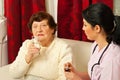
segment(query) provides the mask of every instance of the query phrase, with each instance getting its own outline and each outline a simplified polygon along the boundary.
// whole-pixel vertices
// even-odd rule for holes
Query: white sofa
[[[73,56],[73,58],[76,63],[77,70],[81,71],[82,72],[87,72],[87,64],[89,59],[90,53],[90,49],[91,43],[89,42],[85,42],[81,41],[73,40],[64,39],[66,42],[70,44],[74,51]],[[8,71],[9,65],[7,65],[0,68],[0,79],[3,80],[23,80],[21,79],[12,79],[9,74]]]

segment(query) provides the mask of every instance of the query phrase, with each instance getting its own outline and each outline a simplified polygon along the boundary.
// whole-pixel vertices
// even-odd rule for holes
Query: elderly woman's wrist
[[[25,55],[25,60],[28,65],[31,61],[31,57],[33,56],[29,55]]]

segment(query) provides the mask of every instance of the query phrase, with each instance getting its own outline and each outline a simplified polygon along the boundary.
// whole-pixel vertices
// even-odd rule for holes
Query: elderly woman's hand
[[[28,51],[26,55],[25,54],[25,59],[28,64],[35,58],[40,54],[40,48],[38,48],[33,44],[35,43],[30,43],[28,47]]]

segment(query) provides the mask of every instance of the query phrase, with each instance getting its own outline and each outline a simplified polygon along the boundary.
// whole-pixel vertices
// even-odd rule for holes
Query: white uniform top
[[[120,46],[117,45],[112,42],[111,43],[106,50],[105,49],[106,48],[106,46],[101,50],[99,52],[98,45],[96,48],[93,54],[93,52],[92,52],[95,47],[96,43],[95,41],[92,46],[91,56],[90,60],[88,64],[88,72],[91,78],[91,80],[120,80]],[[94,66],[94,68],[93,65],[97,63],[98,63],[98,62],[100,58],[100,56],[101,58],[100,62],[99,66],[98,64]],[[103,54],[102,58],[101,55],[102,54],[104,50],[105,50],[104,54]],[[93,67],[93,70],[91,73],[92,66]]]

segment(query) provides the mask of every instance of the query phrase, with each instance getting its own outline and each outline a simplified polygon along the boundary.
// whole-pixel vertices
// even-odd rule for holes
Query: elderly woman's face
[[[51,29],[48,24],[48,20],[43,20],[39,22],[35,21],[33,22],[32,27],[32,32],[34,37],[37,37],[40,42],[45,41],[49,41],[49,39],[53,38],[54,29]]]

